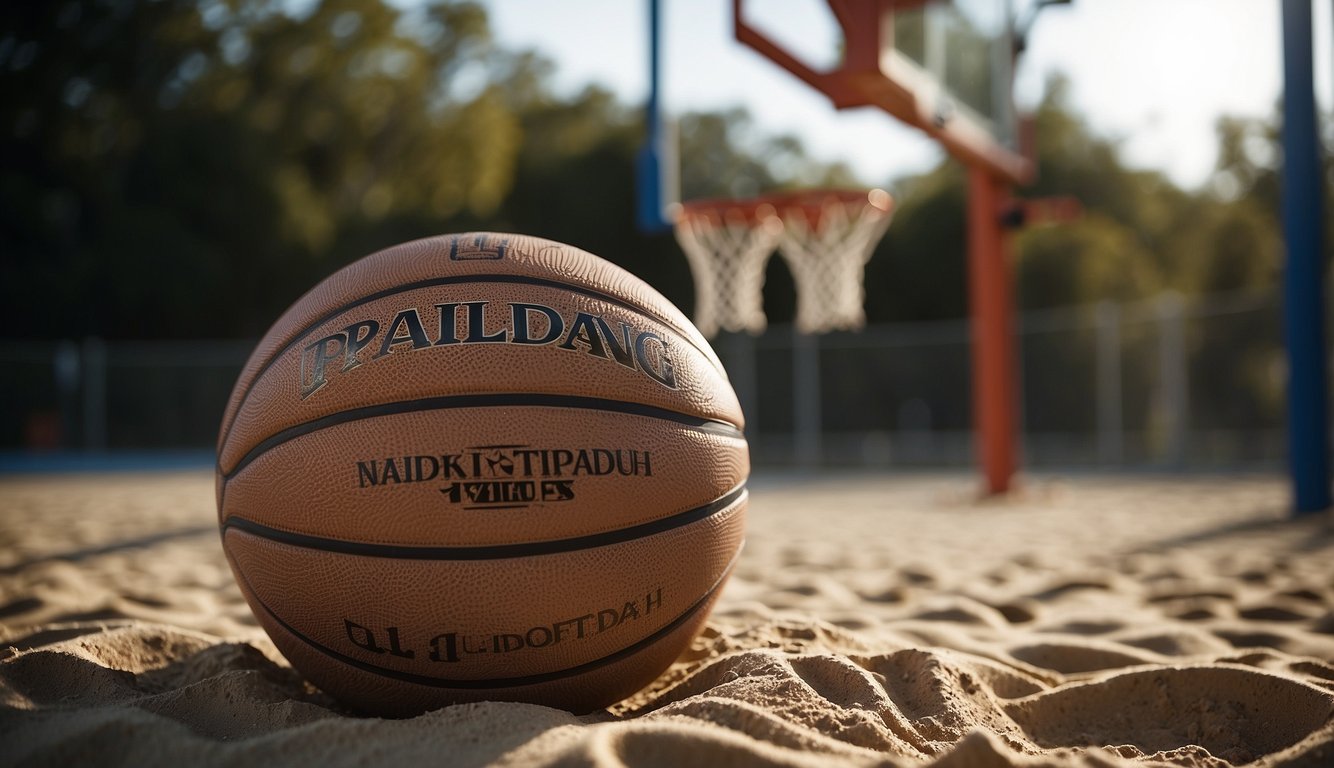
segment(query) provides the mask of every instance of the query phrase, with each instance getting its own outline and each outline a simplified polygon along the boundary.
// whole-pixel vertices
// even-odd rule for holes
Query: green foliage
[[[0,312],[12,333],[31,336],[136,338],[258,335],[297,295],[342,264],[396,241],[470,228],[524,231],[580,245],[631,268],[688,309],[694,293],[687,266],[669,235],[644,238],[633,229],[633,158],[643,134],[642,116],[597,88],[559,100],[548,86],[549,63],[531,53],[503,51],[492,43],[484,10],[471,2],[435,2],[407,11],[380,0],[323,0],[295,11],[274,0],[127,0],[118,4],[73,0],[47,4],[11,4],[0,11],[0,228],[10,272],[0,284]],[[743,111],[683,117],[681,133],[688,195],[739,195],[799,184],[851,184],[847,168],[812,162],[794,138],[759,136]],[[68,309],[50,317],[40,311],[51,304]]]
[[[1097,135],[1068,105],[1068,83],[1055,77],[1036,113],[1040,177],[1021,196],[1071,195],[1081,202],[1086,213],[1074,222],[1023,228],[1014,234],[1013,264],[1018,308],[1032,310],[1109,301],[1126,306],[1121,325],[1125,424],[1150,424],[1155,390],[1160,328],[1153,305],[1142,301],[1174,290],[1190,308],[1206,300],[1219,309],[1184,327],[1192,413],[1209,415],[1209,423],[1253,430],[1282,421],[1281,332],[1272,299],[1258,299],[1275,291],[1282,258],[1276,131],[1271,121],[1229,118],[1218,121],[1220,148],[1216,172],[1202,191],[1183,191],[1159,173],[1126,168],[1116,142]],[[965,232],[966,176],[951,162],[895,185],[899,209],[888,235],[867,269],[868,316],[873,320],[911,320],[966,316]],[[1023,337],[1021,353],[1028,369],[1060,370],[1060,376],[1034,376],[1025,381],[1026,426],[1033,431],[1094,428],[1087,398],[1094,370],[1095,334],[1092,326],[1065,330],[1059,337],[1039,333]]]
[[[1015,249],[1023,256],[1016,269],[1018,303],[1027,308],[1041,308],[1070,305],[1074,296],[1082,303],[1106,300],[1121,302],[1132,301],[1152,295],[1162,289],[1163,281],[1155,260],[1130,229],[1097,211],[1086,214],[1079,222],[1060,226],[1035,227],[1019,233]]]
[[[866,268],[867,315],[870,321],[915,321],[959,318],[967,315],[966,242],[966,175],[958,164],[946,163],[929,173],[900,183],[895,189],[897,196],[895,218],[875,255]]]
[[[1275,288],[1281,268],[1282,242],[1275,211],[1261,206],[1255,198],[1247,197],[1228,202],[1217,202],[1202,206],[1191,227],[1181,230],[1170,242],[1171,250],[1180,257],[1175,270],[1177,285],[1185,292],[1197,295]]]
[[[519,231],[576,245],[606,258],[638,274],[685,307],[693,293],[688,268],[669,235],[646,239],[635,230],[633,164],[643,133],[639,114],[619,104],[604,90],[591,87],[566,103],[543,96],[523,110],[519,118],[525,139],[517,159],[513,187],[496,218],[466,224],[507,231]]]
[[[1158,172],[1131,170],[1121,162],[1117,142],[1096,135],[1068,104],[1069,83],[1056,76],[1034,116],[1039,139],[1039,178],[1031,187],[1018,191],[1023,197],[1072,196],[1082,203],[1087,213],[1075,222],[1028,227],[1015,233],[1014,266],[1019,308],[1037,308],[1094,303],[1101,300],[1130,301],[1173,289],[1187,296],[1273,288],[1281,261],[1277,176],[1274,164],[1277,136],[1272,126],[1264,121],[1226,118],[1219,122],[1220,152],[1216,173],[1205,190],[1192,193],[1178,188]],[[868,270],[868,314],[874,319],[928,319],[966,315],[964,288],[966,177],[951,161],[924,175],[900,181],[895,188],[899,203],[896,220]]]
[[[846,165],[816,162],[808,157],[799,139],[785,135],[774,136],[759,133],[746,110],[734,108],[717,113],[688,113],[680,118],[678,126],[682,199],[727,198],[747,198],[778,190],[802,187],[832,187],[861,186]]]
[[[1277,156],[1280,146],[1277,123],[1258,119],[1225,116],[1219,119],[1216,127],[1219,143],[1219,154],[1210,187],[1216,197],[1226,201],[1238,200],[1243,196],[1272,211],[1280,210],[1280,183],[1277,165]]]
[[[1039,143],[1039,179],[1024,196],[1067,195],[1079,199],[1087,214],[1075,222],[1053,226],[1028,228],[1016,237],[1015,252],[1019,307],[1039,307],[1087,303],[1103,299],[1123,300],[1155,294],[1167,287],[1164,270],[1170,259],[1161,249],[1162,242],[1176,229],[1187,196],[1157,173],[1130,171],[1121,163],[1117,143],[1098,136],[1068,107],[1068,82],[1058,77],[1048,81],[1047,91],[1034,116]]]
[[[410,14],[373,0],[325,0],[298,18],[263,0],[194,3],[164,2],[9,4],[0,14],[0,153],[0,227],[16,268],[0,295],[8,319],[31,315],[34,300],[54,300],[77,311],[28,332],[41,335],[172,336],[254,334],[315,280],[399,231],[398,221],[495,212],[509,192],[521,136],[518,120],[487,68],[517,67],[492,50],[482,9],[467,3],[429,5]]]
[[[346,262],[391,243],[467,227],[523,231],[580,245],[627,266],[689,310],[694,292],[689,272],[670,235],[644,237],[633,229],[633,159],[644,133],[641,114],[597,88],[559,99],[548,85],[549,63],[529,52],[501,50],[492,42],[484,9],[471,2],[434,2],[405,11],[382,0],[321,0],[297,11],[277,0],[64,0],[0,7],[0,227],[7,271],[0,285],[0,313],[11,335],[120,338],[254,336],[307,287]],[[1129,170],[1120,161],[1116,142],[1097,136],[1069,107],[1067,83],[1054,78],[1037,113],[1042,176],[1024,195],[1075,195],[1089,212],[1080,222],[1025,231],[1016,237],[1016,276],[1022,308],[1129,299],[1171,288],[1190,294],[1271,286],[1280,260],[1273,126],[1261,120],[1222,120],[1219,169],[1206,192],[1183,192],[1157,173]],[[869,319],[913,321],[965,316],[966,174],[950,161],[927,174],[896,183],[897,217],[866,271]],[[795,137],[763,135],[742,110],[684,115],[679,126],[683,198],[744,197],[793,186],[860,186],[848,167],[812,161]],[[792,281],[777,258],[771,265],[765,304],[775,322],[792,317]]]

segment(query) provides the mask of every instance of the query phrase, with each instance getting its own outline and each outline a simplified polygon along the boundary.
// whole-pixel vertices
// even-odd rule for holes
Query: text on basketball
[[[439,489],[448,503],[465,504],[465,508],[496,506],[516,507],[538,502],[562,502],[575,500],[576,478],[605,476],[646,477],[653,475],[651,453],[646,450],[619,448],[544,448],[516,444],[469,447],[459,451],[355,460],[356,484],[359,489],[436,481],[453,481]]]
[[[411,307],[397,312],[391,319],[362,319],[303,347],[300,357],[300,394],[303,399],[320,390],[334,378],[391,355],[459,345],[504,344],[527,346],[549,346],[598,358],[638,372],[666,387],[676,389],[675,373],[666,340],[657,332],[635,328],[623,321],[609,321],[600,315],[579,311],[568,317],[548,306],[522,302],[461,301],[436,304],[426,309]]]
[[[395,626],[378,628],[343,618],[345,638],[352,646],[374,654],[385,654],[410,659],[416,658],[419,646],[416,637],[423,639],[430,635],[424,644],[429,650],[425,657],[433,662],[457,663],[471,656],[507,654],[525,650],[539,650],[571,641],[584,640],[657,613],[663,606],[663,588],[655,587],[640,597],[627,598],[619,604],[589,611],[581,615],[540,624],[517,631],[483,632],[450,631],[421,633]]]

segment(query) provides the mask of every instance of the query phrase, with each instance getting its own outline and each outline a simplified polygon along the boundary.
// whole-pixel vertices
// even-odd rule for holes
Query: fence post
[[[1102,464],[1120,464],[1123,460],[1123,435],[1121,351],[1121,339],[1120,335],[1121,313],[1119,305],[1104,300],[1097,304],[1095,312],[1096,356],[1095,360],[1096,388],[1096,421],[1098,456]]]
[[[793,356],[794,458],[799,465],[809,467],[818,465],[821,454],[821,409],[819,339],[818,335],[802,333],[794,326],[793,337]]]
[[[60,423],[60,446],[61,450],[71,448],[74,434],[78,424],[80,377],[81,366],[79,347],[74,341],[68,339],[61,342],[57,348],[53,362],[55,384],[59,395]]]
[[[1184,304],[1179,294],[1168,290],[1157,298],[1157,311],[1159,330],[1159,371],[1160,375],[1159,406],[1164,422],[1165,437],[1162,457],[1167,464],[1179,467],[1185,463],[1189,420],[1189,406],[1187,360],[1184,339]]]
[[[104,451],[107,447],[106,436],[106,372],[107,356],[105,344],[99,337],[87,337],[82,345],[83,423],[83,441],[85,450],[92,452]]]

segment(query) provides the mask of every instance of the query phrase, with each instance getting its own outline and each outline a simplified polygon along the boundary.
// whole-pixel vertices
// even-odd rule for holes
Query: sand
[[[1278,478],[1081,477],[1029,479],[1021,492],[1003,501],[977,501],[969,477],[848,474],[754,479],[747,549],[704,633],[678,662],[647,689],[607,711],[581,717],[538,706],[490,703],[455,706],[401,721],[351,716],[290,668],[252,619],[223,560],[216,531],[211,475],[183,474],[0,477],[0,765],[302,765],[893,766],[1334,766],[1334,527],[1327,516],[1288,519],[1284,486]]]

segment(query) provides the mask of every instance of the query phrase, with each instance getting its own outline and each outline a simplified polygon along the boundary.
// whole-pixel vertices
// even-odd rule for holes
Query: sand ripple
[[[849,477],[784,484],[757,482],[748,549],[710,624],[683,657],[649,688],[608,711],[582,717],[530,705],[487,703],[450,707],[402,721],[351,716],[291,669],[255,625],[227,572],[211,522],[211,481],[202,475],[4,480],[0,487],[0,765],[253,765],[260,761],[334,766],[376,764],[669,766],[690,765],[797,766],[1240,766],[1302,768],[1334,765],[1334,537],[1326,519],[1286,520],[1281,484],[1260,480],[1094,480],[1036,483],[1014,500],[976,503],[961,480]]]

